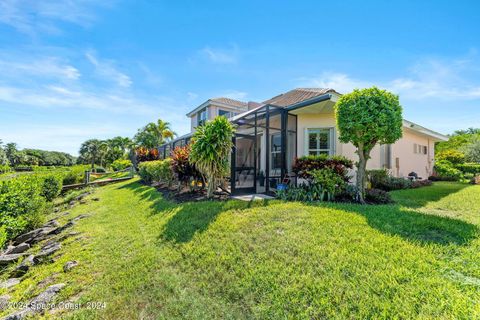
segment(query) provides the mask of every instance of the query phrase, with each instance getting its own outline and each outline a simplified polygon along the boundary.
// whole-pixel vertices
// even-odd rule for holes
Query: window
[[[317,128],[315,129],[307,129],[307,140],[306,142],[308,151],[308,155],[318,155],[322,154],[333,155],[334,151],[333,147],[334,143],[333,135],[334,131],[333,128]]]
[[[381,167],[387,169],[391,169],[391,145],[380,145],[380,153]]]
[[[207,108],[203,108],[205,109],[200,110],[197,115],[197,125],[200,126],[204,124],[206,122],[207,118]]]
[[[414,153],[416,154],[420,154],[427,155],[428,153],[428,146],[416,144],[414,144]]]
[[[282,152],[281,135],[280,133],[276,133],[272,135],[271,136],[271,170],[281,169],[282,165]]]
[[[218,112],[218,116],[225,116],[226,118],[230,118],[236,116],[237,114],[237,113],[229,111],[219,109]]]

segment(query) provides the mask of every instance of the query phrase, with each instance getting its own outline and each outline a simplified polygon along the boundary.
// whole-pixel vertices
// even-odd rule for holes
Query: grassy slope
[[[432,187],[394,193],[399,205],[368,207],[355,205],[329,204],[314,205],[275,202],[252,204],[234,201],[222,203],[209,202],[175,205],[165,201],[155,190],[131,181],[99,188],[95,194],[102,200],[73,208],[72,214],[93,213],[90,218],[81,220],[76,229],[83,232],[84,241],[65,244],[63,256],[53,264],[39,267],[11,293],[15,300],[38,292],[34,285],[53,271],[58,272],[56,281],[69,283],[61,298],[79,295],[81,301],[107,301],[107,308],[100,310],[82,310],[63,316],[79,319],[98,317],[112,319],[145,318],[326,318],[410,318],[414,317],[473,318],[480,317],[480,241],[478,237],[480,186],[440,183]],[[67,274],[60,272],[63,262],[78,259],[81,265]]]

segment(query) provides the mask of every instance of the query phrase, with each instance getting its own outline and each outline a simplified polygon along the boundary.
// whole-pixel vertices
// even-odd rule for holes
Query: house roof
[[[210,101],[228,105],[238,107],[245,107],[249,104],[248,103],[233,99],[225,97],[219,97],[215,98],[209,99]]]
[[[276,96],[270,99],[263,102],[263,104],[269,104],[284,107],[290,106],[297,103],[302,102],[306,100],[329,93],[340,94],[333,89],[329,88],[297,88]]]

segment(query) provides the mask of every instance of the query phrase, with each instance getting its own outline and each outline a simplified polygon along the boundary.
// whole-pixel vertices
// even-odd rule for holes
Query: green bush
[[[43,219],[43,215],[45,211],[45,198],[41,196],[42,188],[42,179],[35,176],[28,176],[13,179],[6,181],[0,182],[0,226],[4,227],[8,239],[13,238],[25,231],[38,225]]]
[[[455,168],[452,163],[446,160],[438,160],[440,161],[436,161],[434,168],[435,172],[435,175],[437,179],[447,181],[456,181],[460,180],[463,176],[463,174],[461,170]]]
[[[456,150],[446,150],[439,152],[436,156],[437,161],[445,160],[451,163],[452,164],[461,164],[465,162],[465,156],[463,153]]]
[[[3,226],[0,226],[0,248],[3,248],[8,239],[8,237],[5,226],[1,225]]]
[[[74,165],[76,166],[69,167],[67,171],[63,172],[63,180],[62,184],[65,185],[70,185],[74,184],[83,183],[85,178],[85,171],[89,170],[90,167],[87,165]]]
[[[457,169],[463,172],[464,173],[476,174],[480,174],[480,164],[476,163],[465,163],[461,164],[458,164],[454,166]]]
[[[6,173],[12,171],[11,167],[8,165],[0,165],[0,174]]]
[[[60,193],[62,189],[62,179],[60,175],[57,175],[51,174],[41,178],[43,179],[42,186],[41,194],[47,201],[51,201],[57,197]]]
[[[122,159],[117,159],[119,160],[115,160],[111,165],[112,170],[114,171],[118,171],[126,169],[130,167],[132,167],[132,163],[130,160]]]
[[[169,157],[168,159],[143,162],[139,164],[139,174],[142,179],[147,183],[159,182],[164,183],[171,185],[174,179],[174,174],[171,167],[172,161]]]
[[[394,177],[390,176],[386,169],[378,169],[376,170],[371,170],[367,171],[368,179],[371,184],[371,189],[378,189],[386,191],[391,191],[396,190],[407,189],[412,187],[412,181],[407,179]]]
[[[318,200],[323,201],[323,200],[332,201],[336,195],[340,193],[344,190],[346,183],[344,180],[344,176],[337,173],[334,169],[326,167],[322,169],[317,169],[309,172],[313,180],[311,186],[318,190]]]

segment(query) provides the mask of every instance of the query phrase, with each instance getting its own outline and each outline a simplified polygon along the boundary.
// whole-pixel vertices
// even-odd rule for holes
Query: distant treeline
[[[73,156],[67,153],[55,151],[49,151],[37,149],[28,149],[18,150],[16,143],[8,143],[3,145],[0,139],[0,165],[6,165],[11,167],[26,166],[70,166],[76,164],[76,158]]]

